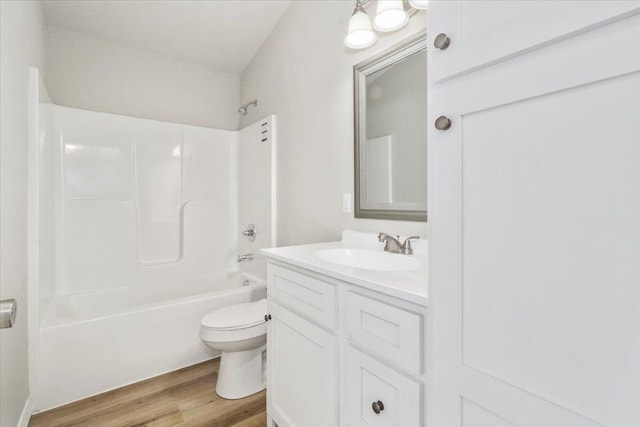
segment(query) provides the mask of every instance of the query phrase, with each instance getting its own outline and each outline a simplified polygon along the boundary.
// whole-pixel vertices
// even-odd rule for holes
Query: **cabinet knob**
[[[380,412],[384,410],[384,405],[382,401],[378,400],[378,401],[372,403],[372,408],[375,414],[380,414]]]
[[[435,127],[436,129],[441,131],[448,130],[451,126],[451,120],[445,116],[439,116],[435,121]]]
[[[441,50],[445,50],[449,47],[451,40],[446,34],[442,33],[440,33],[434,40],[434,47]]]
[[[264,319],[265,319],[265,323],[266,322],[272,319],[272,316],[269,314],[265,314]]]

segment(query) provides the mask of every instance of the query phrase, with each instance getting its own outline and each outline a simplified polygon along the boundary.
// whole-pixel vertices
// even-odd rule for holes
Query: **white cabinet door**
[[[429,15],[435,17],[428,22],[432,47],[436,36],[442,33],[448,36],[451,42],[445,50],[433,49],[432,56],[434,64],[429,74],[433,81],[439,80],[520,54],[524,51],[531,51],[560,40],[589,30],[607,20],[620,19],[633,13],[638,4],[631,1],[551,1],[529,0],[505,1],[456,0],[440,1],[436,0],[429,3]]]
[[[268,379],[267,402],[269,415],[281,427],[330,427],[338,425],[338,366],[337,337],[289,311],[270,299],[267,307],[271,318],[268,323],[267,341]]]
[[[548,14],[556,35],[545,46],[529,52],[531,32],[548,30],[541,19],[539,31],[528,27],[531,4],[523,5],[520,18],[519,2],[490,4],[491,14],[476,13],[459,21],[477,36],[475,44],[480,50],[500,18],[523,26],[521,33],[515,30],[512,50],[522,54],[430,86],[429,186],[430,244],[429,252],[430,344],[428,408],[430,427],[548,426],[553,427],[590,426],[638,427],[640,418],[640,14],[610,20],[612,13],[640,3],[611,3],[611,9],[574,2],[538,2],[535,9]],[[442,23],[461,18],[436,2],[430,10],[430,28],[442,28]],[[434,119],[441,115],[451,118],[450,130],[434,131]],[[575,19],[588,15],[589,27],[575,36]],[[449,50],[430,55],[430,67],[437,69]],[[471,56],[467,66],[484,63]],[[472,7],[479,11],[486,2],[478,1]]]
[[[346,392],[344,408],[347,427],[422,427],[422,384],[416,380],[402,374],[369,356],[349,346],[346,350]]]

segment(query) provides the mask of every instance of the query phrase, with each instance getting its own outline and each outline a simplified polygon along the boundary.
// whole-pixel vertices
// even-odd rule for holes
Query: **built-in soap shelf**
[[[271,125],[270,120],[266,119],[261,121],[260,122],[260,141],[263,143],[268,143],[271,138]]]

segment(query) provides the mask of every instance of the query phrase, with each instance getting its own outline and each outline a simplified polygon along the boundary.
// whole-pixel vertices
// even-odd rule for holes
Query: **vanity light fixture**
[[[371,20],[364,8],[367,5],[372,4],[375,0],[356,0],[356,6],[349,21],[347,35],[344,40],[344,44],[351,49],[361,49],[366,48],[374,44],[377,40],[377,36],[373,29],[382,32],[389,32],[397,30],[405,26],[408,22],[410,17],[420,9],[426,9],[427,0],[378,0],[372,28]]]
[[[377,5],[376,14],[373,23],[375,29],[382,32],[388,32],[397,30],[403,27],[408,23],[409,17],[407,13],[404,9],[402,0],[378,0]]]
[[[344,40],[344,44],[348,47],[354,49],[360,49],[368,47],[374,44],[377,39],[377,37],[372,28],[370,18],[363,8],[364,0],[356,0],[356,6],[348,25],[348,33]]]
[[[422,10],[426,10],[428,6],[428,0],[409,0],[409,3],[413,8]]]

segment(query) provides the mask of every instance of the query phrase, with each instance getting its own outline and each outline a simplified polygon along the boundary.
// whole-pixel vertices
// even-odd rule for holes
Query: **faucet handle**
[[[242,231],[242,235],[247,237],[247,238],[249,242],[253,242],[255,241],[256,233],[256,229],[254,224],[253,223],[249,223],[244,231]]]
[[[378,240],[381,242],[385,240],[385,238],[392,238],[394,237],[388,234],[383,232],[379,232],[378,236]],[[398,236],[400,235],[396,236],[396,239],[399,240],[400,236]]]
[[[403,244],[402,245],[402,253],[408,255],[414,254],[413,253],[413,249],[411,245],[411,240],[414,239],[418,239],[421,237],[419,236],[412,236],[407,238],[406,238]]]

